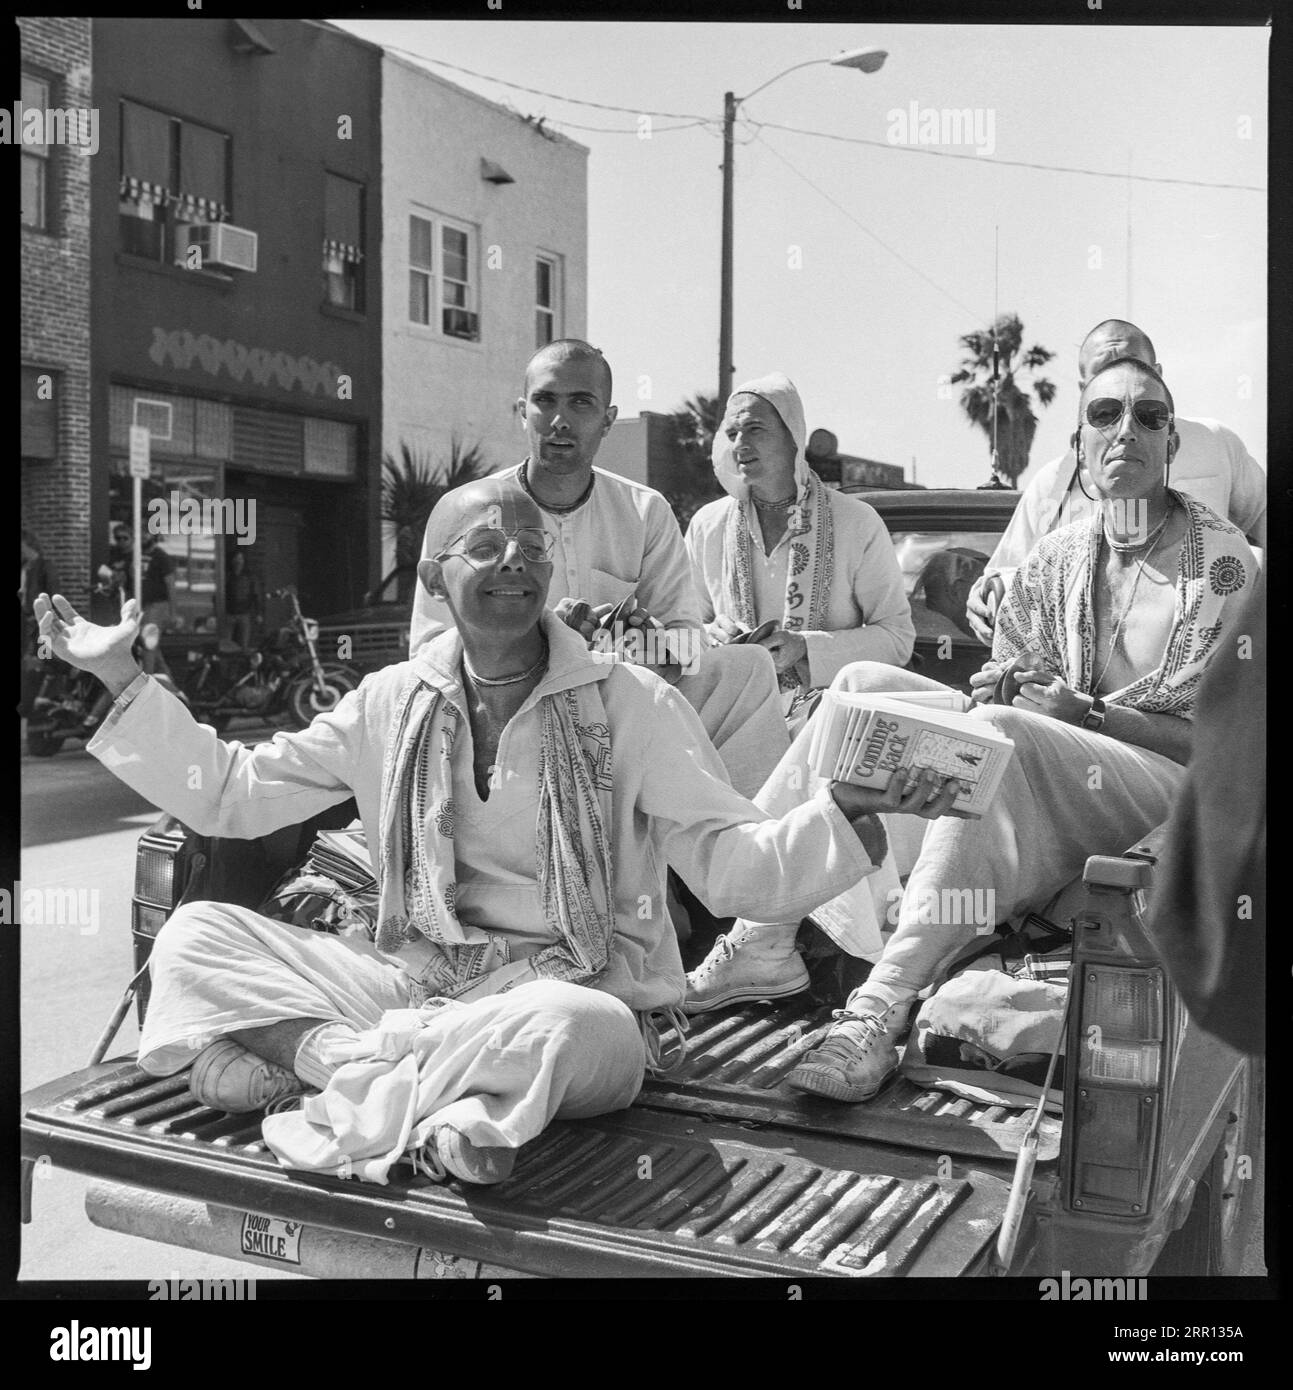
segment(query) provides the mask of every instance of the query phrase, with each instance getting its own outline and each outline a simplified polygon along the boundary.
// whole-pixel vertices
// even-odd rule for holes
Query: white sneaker
[[[803,992],[810,983],[809,974],[794,944],[794,927],[763,927],[740,923],[731,933],[719,936],[709,954],[695,970],[688,974],[684,1013],[693,1015],[742,1002],[777,999]]]

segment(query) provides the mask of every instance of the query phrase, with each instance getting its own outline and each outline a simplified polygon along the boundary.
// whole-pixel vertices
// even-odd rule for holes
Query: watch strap
[[[148,682],[149,678],[148,673],[141,671],[122,692],[114,698],[113,706],[116,713],[123,713],[142,691]]]

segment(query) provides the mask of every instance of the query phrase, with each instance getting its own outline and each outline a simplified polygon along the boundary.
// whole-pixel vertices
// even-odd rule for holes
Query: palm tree
[[[681,407],[671,413],[676,424],[678,441],[684,447],[694,451],[708,459],[711,451],[713,439],[721,425],[725,411],[725,403],[720,403],[716,397],[699,391],[695,396],[685,401]]]
[[[721,495],[722,490],[712,470],[711,457],[713,440],[724,418],[725,405],[712,395],[699,391],[670,414],[675,426],[676,465],[672,475],[673,486],[663,489],[681,528],[685,529],[691,517],[699,507]]]
[[[959,401],[971,423],[986,432],[995,472],[1013,487],[1026,468],[1038,421],[1029,394],[1016,382],[1016,370],[1033,373],[1032,388],[1041,407],[1049,406],[1058,390],[1052,381],[1035,373],[1056,355],[1037,344],[1022,352],[1023,324],[1017,314],[1000,315],[989,329],[965,334],[958,340],[965,351],[960,369],[950,377],[951,383],[968,383]]]
[[[489,475],[493,470],[478,444],[465,445],[455,434],[451,439],[447,461],[438,465],[428,454],[414,449],[406,440],[401,442],[399,460],[387,453],[383,460],[380,519],[395,530],[397,567],[415,566],[420,558],[426,523],[435,505],[450,490]],[[401,581],[401,594],[406,585]],[[411,592],[411,577],[407,583]]]

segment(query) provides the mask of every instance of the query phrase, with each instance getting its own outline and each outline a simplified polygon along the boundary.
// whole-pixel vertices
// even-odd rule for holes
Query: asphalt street
[[[71,925],[26,924],[22,928],[21,1082],[23,1090],[84,1067],[133,972],[130,915],[136,840],[159,813],[75,745],[51,758],[21,760],[23,890],[51,888],[76,892],[77,918]],[[83,1206],[89,1178],[44,1166],[33,1190],[33,1223],[22,1230],[21,1280],[269,1279],[269,1273],[245,1263],[102,1230],[90,1223]],[[132,1009],[107,1055],[129,1055],[137,1046],[138,1030]],[[255,731],[238,731],[237,738],[251,742]]]
[[[136,841],[159,813],[76,746],[49,759],[22,758],[22,888],[71,890],[79,912],[68,925],[29,923],[22,925],[21,1076],[23,1091],[83,1067],[132,974],[130,915]],[[85,1216],[84,1201],[88,1178],[46,1167],[33,1190],[33,1223],[23,1229],[20,1280],[82,1281],[97,1279],[245,1279],[269,1274],[248,1264],[98,1229]],[[137,1045],[138,1032],[132,1008],[109,1052],[109,1057],[129,1055]],[[1259,1222],[1245,1259],[1244,1274],[1264,1274],[1263,1237]],[[248,743],[272,731],[239,731],[235,736]]]

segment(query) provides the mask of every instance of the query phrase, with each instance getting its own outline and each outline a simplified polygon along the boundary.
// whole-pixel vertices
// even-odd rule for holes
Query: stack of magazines
[[[332,879],[349,895],[364,895],[375,890],[376,884],[367,849],[365,832],[360,826],[345,829],[321,831],[316,835],[306,866]]]
[[[943,777],[957,777],[961,788],[953,807],[979,816],[990,803],[1013,753],[1014,743],[986,721],[969,717],[970,700],[958,691],[868,693],[827,690],[813,721],[808,757],[813,770],[826,779],[879,790],[886,789],[895,770],[919,772],[929,767]]]

